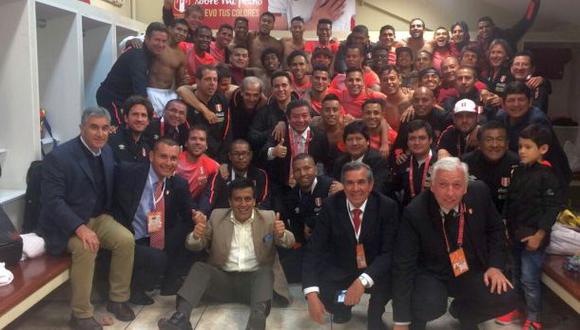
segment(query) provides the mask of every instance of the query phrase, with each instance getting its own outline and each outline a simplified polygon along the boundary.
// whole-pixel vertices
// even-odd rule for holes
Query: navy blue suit
[[[45,157],[42,168],[43,174],[41,189],[41,208],[39,220],[39,234],[45,238],[47,250],[50,254],[57,255],[64,253],[69,239],[80,225],[86,224],[93,215],[94,208],[98,198],[98,189],[86,155],[87,149],[82,143],[79,136],[59,146]],[[105,145],[101,151],[101,155],[106,186],[104,199],[105,209],[109,209],[112,199],[114,168],[113,152],[109,146]]]

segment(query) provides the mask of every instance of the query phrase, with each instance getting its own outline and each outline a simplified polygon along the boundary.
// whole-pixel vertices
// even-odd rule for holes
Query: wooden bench
[[[45,255],[38,258],[23,261],[14,266],[8,268],[14,275],[14,281],[7,286],[0,287],[0,329],[5,327],[19,316],[25,312],[51,292],[69,279],[70,257],[56,257]]]
[[[566,256],[547,255],[544,262],[542,278],[542,282],[548,287],[566,303],[578,313],[580,313],[580,274],[575,275],[568,272],[563,268]]]

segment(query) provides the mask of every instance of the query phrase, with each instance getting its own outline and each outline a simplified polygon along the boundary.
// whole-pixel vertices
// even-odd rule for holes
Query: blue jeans
[[[514,264],[513,271],[513,283],[518,293],[523,296],[526,304],[527,319],[534,322],[540,322],[540,315],[542,308],[542,299],[541,276],[545,253],[544,247],[534,251],[527,251],[524,244],[517,244],[513,249]]]

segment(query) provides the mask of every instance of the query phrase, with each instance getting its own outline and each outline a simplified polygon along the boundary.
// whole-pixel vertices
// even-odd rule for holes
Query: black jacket
[[[231,170],[231,165],[227,164],[230,175],[227,180],[224,180],[218,170],[218,172],[209,178],[209,183],[206,188],[207,192],[201,196],[207,196],[211,210],[218,208],[230,208],[228,197],[229,195],[229,185],[232,181]],[[267,173],[263,170],[250,164],[247,173],[247,179],[254,181],[254,195],[256,199],[256,206],[261,209],[270,209],[270,183]]]
[[[176,128],[169,125],[166,121],[159,118],[151,122],[147,128],[144,133],[145,137],[152,149],[155,142],[162,137],[167,137],[171,138],[176,141],[179,145],[183,147],[187,141],[189,132],[189,125],[188,123],[181,125]]]
[[[394,321],[399,322],[411,321],[411,299],[413,288],[413,284],[416,274],[420,272],[427,272],[441,279],[448,279],[453,276],[446,246],[442,230],[442,219],[440,208],[431,191],[425,191],[419,195],[405,208],[396,241],[393,263],[393,295]],[[484,183],[476,181],[469,183],[467,192],[463,199],[466,206],[465,221],[464,248],[471,272],[473,269],[485,270],[490,267],[504,268],[506,256],[506,249],[505,227],[491,200],[488,189]],[[458,237],[450,233],[449,237]],[[449,240],[455,242],[456,238]]]
[[[409,182],[411,156],[406,161],[398,165],[393,161],[391,165],[391,179],[387,187],[387,196],[399,201],[401,206],[407,206],[414,197],[412,197]],[[432,151],[432,155],[425,178],[425,186],[421,188],[421,185],[426,164],[424,163],[419,166],[417,161],[413,159],[413,182],[415,194],[415,197],[420,193],[422,189],[427,190],[430,188],[431,174],[433,166],[437,160],[437,155],[435,151]]]
[[[304,255],[303,268],[303,287],[320,286],[320,282],[328,282],[341,283],[353,280],[363,272],[370,276],[376,284],[380,282],[389,284],[393,245],[398,223],[398,208],[395,202],[380,194],[373,192],[369,195],[362,221],[359,242],[363,244],[368,267],[364,269],[357,269],[356,256],[356,246],[357,242],[348,211],[345,192],[338,192],[327,199],[317,220],[316,226]]]
[[[375,150],[369,149],[362,159],[362,162],[368,165],[372,170],[374,178],[374,186],[373,190],[384,194],[388,193],[386,188],[390,181],[389,175],[390,173],[389,167],[386,159]],[[344,165],[352,160],[349,154],[344,153],[335,160],[332,175],[335,180],[340,181],[342,168]]]
[[[474,149],[474,148],[468,145],[467,141],[468,137],[466,134],[457,129],[454,125],[449,125],[441,134],[437,142],[437,150],[444,149],[448,152],[454,157],[462,157],[460,156]]]
[[[416,117],[415,119],[422,119],[429,123],[433,129],[434,133],[433,143],[435,144],[439,136],[443,130],[451,124],[451,119],[447,112],[442,111],[434,108],[429,115],[425,118],[420,118]],[[408,126],[409,122],[405,122],[400,125],[397,137],[393,146],[394,152],[401,152],[396,150],[406,151],[408,149],[407,146]]]
[[[289,132],[291,128],[287,127],[284,140],[284,144],[287,148],[286,158],[275,158],[271,160],[267,160],[267,152],[270,147],[274,147],[278,144],[271,135],[267,142],[263,147],[260,154],[262,161],[266,166],[266,170],[273,184],[279,186],[287,186],[291,169],[292,147],[290,143]],[[316,163],[321,163],[325,165],[329,151],[328,141],[326,135],[321,131],[311,127],[311,137],[308,146],[308,154],[311,155]]]
[[[546,232],[548,237],[556,218],[562,207],[562,200],[559,188],[559,183],[550,166],[535,163],[531,165],[521,165],[514,170],[512,176],[504,209],[509,232],[512,237],[520,239],[535,233],[538,229],[542,229]]]
[[[109,137],[108,143],[113,151],[114,157],[116,162],[148,162],[149,158],[148,154],[151,149],[149,143],[147,142],[144,133],[137,142],[135,142],[129,129],[125,128],[120,128],[117,132]]]
[[[303,193],[297,184],[288,195],[283,196],[284,206],[282,213],[283,220],[287,220],[289,229],[293,232],[296,242],[305,243],[304,232],[305,225],[314,230],[316,224],[317,218],[322,208],[322,204],[328,197],[330,187],[334,180],[326,176],[317,176],[317,183],[314,189],[311,193]]]
[[[207,144],[208,148],[206,154],[220,163],[226,162],[228,149],[232,140],[231,127],[231,116],[228,103],[224,95],[220,93],[214,94],[206,105],[206,107],[216,115],[220,121],[214,124],[210,124],[201,113],[193,108],[188,108],[188,121],[192,127],[195,124],[201,125],[207,127]]]
[[[141,162],[143,163],[123,163],[117,166],[115,174],[114,198],[112,214],[116,220],[132,232],[134,232],[132,223],[139,205],[144,188],[147,182],[150,164]],[[187,186],[187,182],[182,178],[178,176],[173,176],[166,179],[165,194],[164,198],[165,204],[165,228],[166,238],[168,232],[175,227],[181,227],[184,223],[188,229],[193,230],[192,213],[192,209],[198,208],[193,202]]]
[[[511,171],[518,165],[519,161],[518,155],[509,150],[506,153],[498,162],[493,163],[487,160],[480,150],[476,150],[462,156],[462,161],[466,163],[469,167],[469,171],[471,176],[486,183],[490,191],[493,200],[499,213],[503,213],[503,208],[507,195],[507,191],[510,183]]]

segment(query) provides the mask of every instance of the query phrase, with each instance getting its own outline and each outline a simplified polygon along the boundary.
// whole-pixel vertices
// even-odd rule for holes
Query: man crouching
[[[207,222],[203,219],[197,222],[193,231],[186,239],[186,245],[190,250],[199,251],[207,248],[209,253],[208,262],[198,262],[193,265],[183,285],[177,294],[177,311],[168,319],[163,318],[158,322],[159,330],[185,329],[193,329],[189,320],[193,308],[197,306],[203,297],[225,302],[240,302],[249,303],[251,307],[250,317],[246,329],[265,329],[266,319],[270,310],[274,278],[272,269],[276,253],[275,244],[289,249],[294,243],[294,235],[286,229],[278,214],[271,211],[259,210],[255,208],[254,186],[252,181],[241,178],[233,181],[230,185],[229,201],[230,209],[215,209]]]

